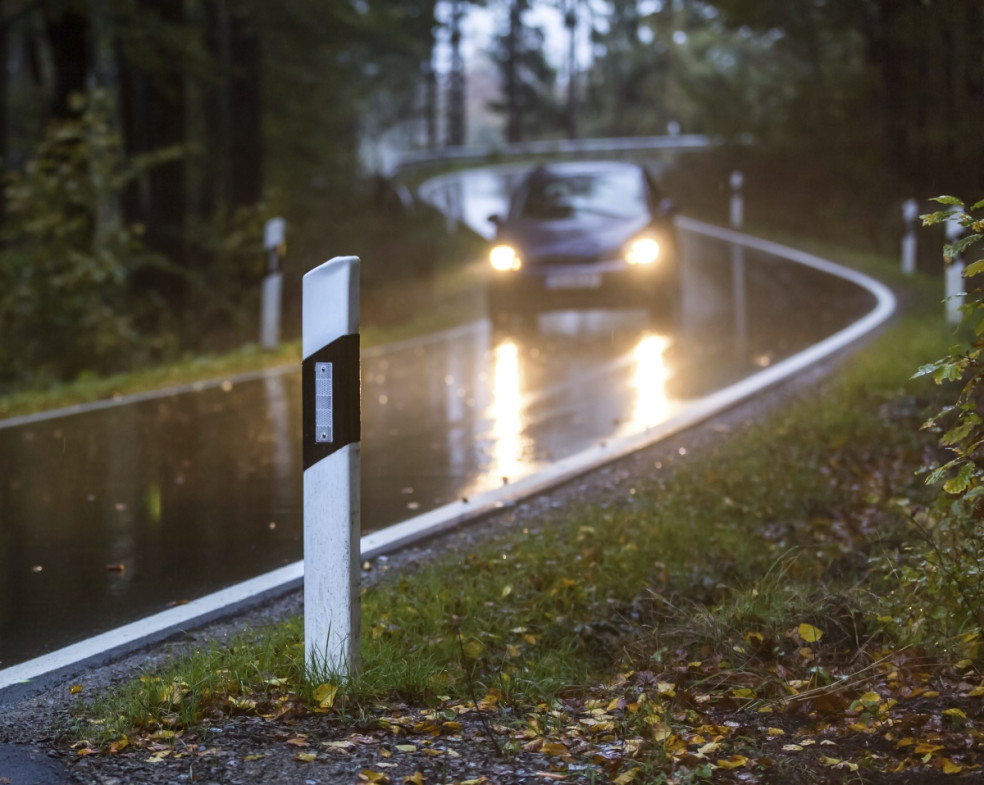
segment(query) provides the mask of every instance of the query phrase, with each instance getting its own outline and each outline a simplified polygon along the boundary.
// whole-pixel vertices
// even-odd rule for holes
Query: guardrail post
[[[303,281],[302,304],[303,463],[304,589],[305,662],[308,671],[322,677],[330,675],[345,678],[358,668],[360,645],[360,441],[361,437],[359,359],[359,258],[336,257],[305,274]]]
[[[262,285],[261,308],[260,344],[263,349],[275,349],[279,343],[282,291],[282,261],[285,250],[285,221],[281,218],[275,218],[266,222],[264,229],[264,247],[267,253],[268,269]]]
[[[949,324],[958,324],[961,319],[961,307],[964,301],[965,291],[963,273],[965,265],[962,257],[957,256],[946,266],[944,274],[945,291],[944,296],[946,319]],[[954,244],[963,232],[963,228],[955,216],[945,222],[945,235],[947,244]],[[951,209],[954,214],[959,210],[955,207]]]
[[[905,228],[902,243],[902,272],[910,275],[915,273],[917,264],[916,259],[917,246],[916,229],[916,221],[918,217],[918,201],[911,197],[903,202],[902,211]]]

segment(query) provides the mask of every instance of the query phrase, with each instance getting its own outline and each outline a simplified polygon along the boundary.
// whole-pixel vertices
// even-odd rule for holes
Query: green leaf
[[[948,257],[955,257],[960,255],[968,248],[974,245],[981,239],[979,235],[971,235],[960,239],[956,242],[952,244],[948,244],[944,246],[944,256]]]
[[[952,205],[963,207],[964,203],[962,200],[954,196],[942,195],[943,196],[934,197],[930,200],[941,204]]]
[[[963,418],[958,425],[945,433],[939,442],[945,446],[952,445],[964,440],[972,433],[974,429],[980,422],[980,418],[975,416]]]
[[[939,224],[951,219],[953,215],[951,211],[939,211],[933,213],[922,215],[921,218],[924,226],[930,226]]]
[[[984,259],[980,259],[968,265],[963,272],[964,277],[967,278],[972,277],[984,271]]]
[[[968,488],[975,468],[973,464],[966,463],[962,466],[959,472],[956,476],[945,482],[943,487],[945,492],[955,495],[961,494]]]

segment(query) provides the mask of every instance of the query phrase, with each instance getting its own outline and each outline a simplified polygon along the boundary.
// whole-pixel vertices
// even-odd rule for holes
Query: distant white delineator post
[[[279,344],[281,315],[282,283],[283,276],[282,271],[283,257],[285,253],[285,221],[281,218],[275,218],[266,222],[264,229],[264,245],[268,262],[268,269],[262,285],[261,308],[260,344],[263,349],[275,349]]]
[[[957,324],[961,321],[962,315],[961,309],[965,299],[965,284],[963,276],[965,265],[962,256],[957,256],[946,267],[944,273],[945,305],[946,319],[949,324]],[[953,207],[951,211],[954,217],[946,221],[945,226],[946,244],[951,245],[957,242],[965,230],[956,216],[960,209]]]
[[[348,676],[358,667],[360,640],[360,456],[359,303],[359,258],[337,256],[306,274],[303,279],[303,483],[305,664],[309,671]]]

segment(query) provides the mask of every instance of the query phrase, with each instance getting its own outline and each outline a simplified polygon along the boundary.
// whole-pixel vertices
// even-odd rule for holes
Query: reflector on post
[[[305,664],[309,672],[348,676],[358,667],[360,632],[360,412],[359,350],[359,261],[357,257],[337,257],[308,272],[303,278],[303,320],[302,351],[304,487],[303,491]]]

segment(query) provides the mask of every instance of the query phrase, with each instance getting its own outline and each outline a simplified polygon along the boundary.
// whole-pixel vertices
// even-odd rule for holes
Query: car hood
[[[618,256],[623,246],[635,235],[647,227],[649,220],[645,216],[629,219],[596,218],[592,216],[580,216],[575,219],[548,221],[514,220],[503,226],[499,236],[500,241],[514,245],[526,262],[535,263],[540,260],[557,259],[575,261],[592,261]]]

